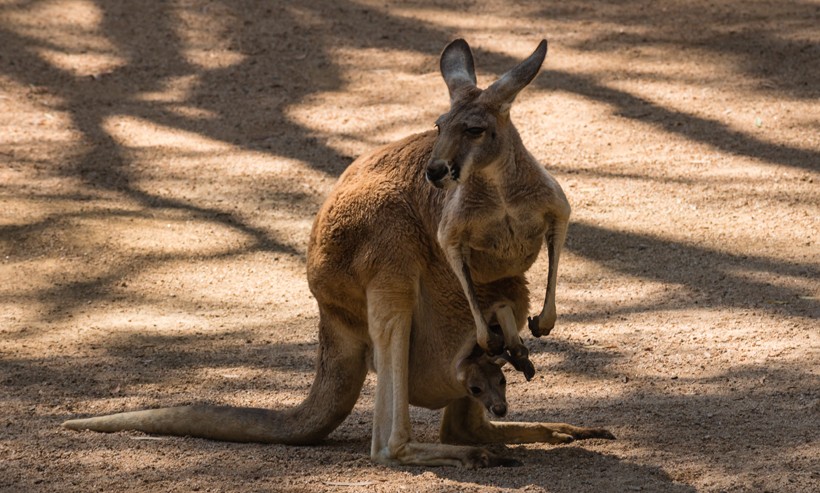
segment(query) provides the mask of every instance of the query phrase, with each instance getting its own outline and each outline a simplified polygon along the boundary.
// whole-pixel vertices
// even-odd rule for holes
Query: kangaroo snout
[[[491,406],[491,407],[490,411],[496,416],[500,417],[504,417],[506,415],[507,411],[507,405],[505,404],[498,404]]]
[[[442,186],[441,182],[450,172],[449,164],[447,160],[439,159],[431,159],[427,166],[425,175],[428,181],[436,187],[440,187]]]

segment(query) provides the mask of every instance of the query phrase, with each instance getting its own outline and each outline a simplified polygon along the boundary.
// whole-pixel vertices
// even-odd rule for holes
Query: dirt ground
[[[250,1],[0,0],[0,491],[288,491],[807,492],[820,490],[820,13],[818,1],[502,1],[382,0]],[[532,383],[508,370],[510,420],[557,421],[609,428],[619,439],[564,445],[509,446],[506,453],[525,463],[519,468],[478,470],[379,466],[368,459],[374,380],[372,374],[352,415],[319,447],[220,443],[197,439],[69,432],[58,425],[67,418],[157,406],[202,402],[282,408],[301,402],[312,380],[318,315],[305,280],[305,249],[312,219],[340,173],[360,152],[429,127],[448,105],[436,58],[447,41],[465,37],[475,50],[480,85],[485,86],[548,38],[551,44],[543,72],[513,107],[513,117],[529,149],[561,182],[573,205],[573,221],[558,284],[559,326],[545,339],[524,338],[539,372]],[[412,418],[418,440],[436,441],[439,412],[414,408]],[[544,257],[529,273],[536,307],[547,279]]]

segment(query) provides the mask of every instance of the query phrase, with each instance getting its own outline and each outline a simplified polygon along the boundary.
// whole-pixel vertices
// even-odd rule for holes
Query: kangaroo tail
[[[355,337],[349,328],[324,315],[320,321],[318,357],[316,367],[316,376],[308,396],[300,405],[288,410],[275,410],[221,406],[197,405],[144,410],[66,421],[61,426],[74,430],[90,430],[102,432],[133,430],[162,435],[188,436],[225,441],[273,443],[303,445],[317,443],[327,436],[349,415],[360,393],[367,371],[365,343]]]

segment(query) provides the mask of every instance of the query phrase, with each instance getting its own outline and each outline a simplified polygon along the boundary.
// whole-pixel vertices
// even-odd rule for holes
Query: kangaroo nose
[[[505,416],[507,412],[507,405],[505,404],[497,404],[492,406],[491,411],[495,416],[501,417]]]
[[[448,171],[447,161],[439,159],[431,160],[431,161],[428,165],[426,171],[426,177],[430,182],[435,183],[439,181],[447,175]]]

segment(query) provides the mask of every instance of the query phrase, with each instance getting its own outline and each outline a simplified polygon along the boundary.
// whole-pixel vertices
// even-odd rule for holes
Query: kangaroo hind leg
[[[421,443],[413,441],[409,415],[409,377],[410,332],[412,325],[413,310],[417,294],[416,290],[402,278],[402,286],[387,284],[371,283],[367,290],[368,328],[372,341],[377,377],[377,384],[374,409],[371,457],[378,462],[396,465],[439,466],[459,466],[471,468],[505,465],[501,459],[483,449],[469,446]]]

